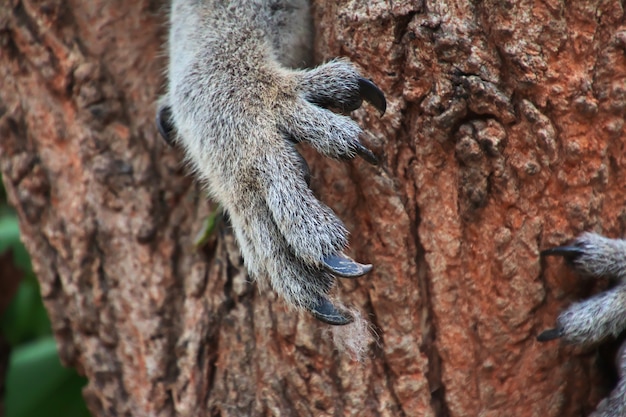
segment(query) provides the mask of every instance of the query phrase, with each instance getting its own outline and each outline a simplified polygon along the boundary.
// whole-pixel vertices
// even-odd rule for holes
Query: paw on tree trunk
[[[337,294],[370,318],[380,339],[362,364],[336,352],[324,326],[306,314],[294,314],[268,290],[261,293],[249,282],[230,230],[222,224],[199,250],[192,241],[214,208],[185,170],[180,152],[165,145],[154,126],[155,103],[163,84],[165,15],[159,2],[34,2],[17,0],[0,4],[0,167],[9,197],[19,214],[23,238],[32,256],[63,361],[90,378],[84,393],[93,415],[297,415],[552,416],[589,414],[612,387],[608,376],[598,367],[594,349],[583,350],[534,340],[568,306],[593,292],[561,262],[542,262],[539,251],[560,245],[591,229],[613,238],[626,234],[624,131],[626,57],[624,11],[619,1],[572,4],[496,2],[459,4],[399,1],[371,3],[317,1],[314,5],[317,63],[343,55],[376,82],[388,99],[384,118],[360,109],[353,116],[368,134],[362,143],[380,159],[377,167],[358,160],[345,163],[325,160],[308,149],[304,152],[311,169],[311,186],[351,230],[349,256],[373,263],[373,272],[358,280],[342,280]]]

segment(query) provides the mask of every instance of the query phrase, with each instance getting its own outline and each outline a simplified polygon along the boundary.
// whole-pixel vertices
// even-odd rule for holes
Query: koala
[[[568,264],[581,274],[592,278],[607,277],[615,281],[615,286],[608,290],[579,303],[575,303],[560,314],[554,329],[546,330],[536,338],[541,342],[560,338],[567,343],[578,344],[592,344],[603,340],[610,336],[617,336],[626,329],[626,240],[610,239],[594,233],[584,233],[570,245],[557,247],[541,251],[542,256],[562,256]],[[619,382],[609,396],[600,403],[591,417],[626,417],[626,340],[619,349],[616,358]]]
[[[378,159],[360,140],[362,129],[345,114],[360,107],[364,99],[384,115],[386,102],[383,92],[346,60],[338,59],[308,70],[296,69],[310,60],[312,33],[309,6],[306,0],[173,0],[171,4],[168,49],[169,59],[167,91],[159,102],[156,121],[159,132],[167,142],[183,147],[189,167],[227,213],[249,274],[261,284],[268,284],[293,307],[306,310],[319,320],[330,325],[345,325],[355,320],[352,314],[332,303],[328,295],[336,277],[355,278],[368,273],[373,265],[358,263],[343,253],[349,241],[346,228],[329,207],[317,200],[309,187],[310,176],[307,164],[294,146],[302,141],[330,158],[352,159],[358,156],[375,165]]]

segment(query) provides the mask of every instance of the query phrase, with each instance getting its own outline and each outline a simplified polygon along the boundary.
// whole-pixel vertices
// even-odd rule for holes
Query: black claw
[[[560,246],[541,251],[541,256],[561,256],[569,262],[573,262],[580,256],[584,254],[584,252],[580,247],[574,246]]]
[[[156,118],[156,122],[158,130],[161,135],[167,144],[174,147],[174,126],[172,122],[172,117],[171,108],[168,106],[164,106],[158,110]]]
[[[356,142],[355,146],[355,150],[358,155],[362,158],[369,163],[373,165],[378,165],[378,160],[377,158],[372,151],[367,148],[360,143]]]
[[[378,165],[378,159],[375,154],[364,146],[357,142],[354,149],[359,156],[368,162],[373,165]]]
[[[347,312],[338,309],[325,297],[319,296],[317,300],[309,309],[310,313],[317,319],[327,324],[334,325],[346,325],[354,321],[354,317]]]
[[[359,92],[362,98],[371,104],[377,109],[381,112],[381,116],[383,116],[386,110],[386,100],[383,92],[371,81],[367,79],[363,78],[358,78],[359,88]]]
[[[339,253],[327,256],[322,260],[324,268],[333,274],[345,278],[352,278],[359,277],[371,271],[373,267],[371,264],[361,264],[356,262],[342,253]]]
[[[543,342],[553,340],[562,337],[562,329],[554,328],[556,329],[550,329],[543,332],[537,336],[537,340],[541,342]]]

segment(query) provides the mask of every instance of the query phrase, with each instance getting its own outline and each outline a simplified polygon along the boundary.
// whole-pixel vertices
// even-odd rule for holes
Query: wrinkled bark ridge
[[[389,109],[382,120],[366,106],[354,115],[370,134],[366,144],[383,157],[379,168],[361,162],[330,162],[306,149],[316,193],[338,213],[351,232],[351,256],[375,264],[375,271],[361,279],[340,281],[341,298],[361,308],[371,319],[379,340],[363,364],[335,352],[324,325],[288,310],[271,292],[260,292],[249,281],[229,229],[224,223],[201,249],[192,243],[213,206],[183,168],[180,151],[165,146],[154,128],[155,102],[163,85],[165,14],[161,2],[13,0],[0,4],[0,167],[9,197],[19,213],[24,242],[31,254],[64,363],[75,367],[90,379],[84,395],[94,416],[284,415],[293,416],[555,416],[588,414],[609,388],[590,351],[535,342],[535,335],[552,325],[560,309],[590,291],[559,262],[542,263],[539,250],[563,243],[585,230],[596,230],[613,237],[626,235],[626,163],[624,121],[626,106],[626,26],[620,1],[554,2],[408,2],[317,1],[314,6],[317,60],[346,55],[386,92]]]

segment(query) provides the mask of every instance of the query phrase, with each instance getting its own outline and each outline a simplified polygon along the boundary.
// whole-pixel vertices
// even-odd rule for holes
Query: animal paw
[[[354,110],[366,100],[383,114],[386,108],[385,96],[374,83],[364,78],[347,61],[333,61],[315,69],[304,71],[285,70],[273,75],[284,89],[261,83],[257,93],[260,100],[247,100],[245,107],[236,100],[225,101],[220,105],[232,109],[227,116],[214,110],[221,107],[216,103],[209,107],[197,107],[189,92],[203,91],[201,87],[193,87],[196,74],[189,74],[190,81],[173,90],[179,92],[161,100],[156,119],[158,131],[168,144],[180,142],[195,170],[206,182],[210,191],[228,213],[250,275],[259,280],[268,280],[274,290],[293,306],[307,310],[320,321],[333,325],[346,325],[354,320],[350,313],[333,305],[327,296],[334,283],[334,277],[355,278],[370,272],[373,265],[358,263],[343,253],[347,243],[347,232],[343,224],[329,208],[316,199],[309,187],[309,167],[293,145],[304,141],[322,153],[333,158],[350,159],[358,155],[372,164],[378,163],[376,155],[360,142],[361,129],[353,120],[342,114]],[[224,86],[214,84],[206,93],[218,100],[225,99],[231,90],[220,92]],[[221,122],[222,118],[228,119],[228,123]]]
[[[618,239],[611,239],[592,233],[585,233],[568,245],[556,247],[542,251],[542,256],[562,256],[568,264],[581,274],[593,277],[607,277],[616,281],[615,286],[610,289],[581,302],[575,303],[560,314],[557,319],[556,327],[545,331],[538,335],[537,340],[543,342],[559,338],[568,343],[585,345],[599,342],[610,336],[616,336],[626,329],[626,263],[626,241]],[[626,415],[626,342],[620,349],[617,360],[620,379],[617,386],[610,395],[600,403],[592,416],[599,417],[614,417]]]
[[[347,244],[347,231],[342,223],[329,208],[317,200],[308,187],[308,165],[293,146],[293,142],[307,142],[326,155],[331,157],[350,158],[359,155],[372,164],[378,162],[373,153],[359,142],[360,128],[353,120],[333,112],[329,109],[351,110],[361,105],[363,99],[375,102],[378,108],[384,110],[384,96],[371,82],[362,80],[349,64],[342,63],[341,68],[352,70],[333,78],[332,73],[338,74],[333,63],[324,66],[324,75],[313,75],[314,70],[304,76],[300,73],[299,99],[283,110],[282,116],[277,119],[280,131],[285,133],[288,140],[282,143],[283,148],[272,156],[268,156],[259,170],[258,178],[272,225],[266,227],[276,227],[275,240],[284,240],[288,251],[294,255],[293,263],[301,263],[306,272],[305,297],[287,286],[297,281],[293,276],[278,282],[271,278],[273,288],[294,304],[306,309],[319,320],[329,324],[342,325],[354,321],[350,314],[334,306],[326,296],[325,285],[312,285],[336,276],[346,278],[359,277],[371,271],[372,265],[358,263],[342,253]],[[247,212],[246,218],[256,217],[257,210]],[[279,275],[285,268],[284,263],[282,269],[278,269],[269,276]],[[256,218],[259,224],[266,218]]]
[[[594,343],[610,335],[616,335],[626,328],[626,283],[623,278],[626,274],[626,241],[619,239],[610,239],[594,233],[584,233],[570,244],[548,249],[541,252],[542,256],[562,256],[570,266],[583,275],[594,277],[606,277],[617,280],[617,284],[612,288],[581,302],[574,304],[559,315],[556,328],[546,331],[539,335],[538,340],[543,341],[561,338],[570,343]]]
[[[578,272],[585,275],[593,277],[608,277],[622,279],[626,277],[626,241],[621,239],[610,239],[595,233],[586,232],[576,239],[569,245],[561,246],[545,250],[541,252],[542,256],[561,256]]]
[[[335,60],[316,68],[305,72],[300,82],[300,87],[305,96],[306,100],[324,108],[334,109],[342,113],[350,112],[359,108],[364,100],[373,105],[383,116],[386,110],[386,100],[382,91],[371,81],[361,76],[351,63],[344,60]]]
[[[383,115],[386,109],[386,101],[383,93],[373,82],[361,76],[351,63],[343,60],[335,60],[311,70],[294,73],[297,86],[298,99],[283,110],[282,117],[279,118],[279,127],[293,142],[307,142],[319,152],[333,158],[351,159],[358,155],[371,164],[378,164],[378,159],[373,152],[361,143],[360,138],[362,131],[354,121],[343,114],[358,109],[364,100],[373,105]]]

